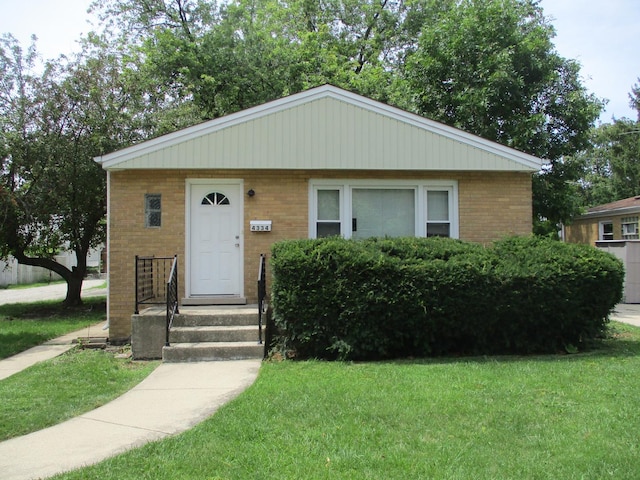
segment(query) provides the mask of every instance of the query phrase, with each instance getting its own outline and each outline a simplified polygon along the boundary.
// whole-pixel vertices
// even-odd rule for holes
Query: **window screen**
[[[449,191],[431,190],[427,192],[427,237],[437,236],[448,237],[451,235],[449,207]]]
[[[614,238],[614,234],[613,223],[611,222],[601,222],[600,225],[600,240],[613,240]]]
[[[317,195],[317,238],[332,236],[341,234],[340,215],[340,190],[318,190]]]

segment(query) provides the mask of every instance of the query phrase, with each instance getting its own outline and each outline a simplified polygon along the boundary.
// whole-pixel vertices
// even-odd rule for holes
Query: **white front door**
[[[241,184],[203,184],[193,183],[190,190],[190,259],[189,286],[190,294],[196,296],[241,295],[242,262],[241,227]]]

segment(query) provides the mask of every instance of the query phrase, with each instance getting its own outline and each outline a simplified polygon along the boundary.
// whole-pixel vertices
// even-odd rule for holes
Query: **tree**
[[[403,71],[418,113],[550,161],[549,167],[534,178],[534,220],[540,232],[551,229],[577,212],[574,184],[581,172],[575,163],[571,164],[565,158],[587,147],[590,129],[601,110],[603,103],[586,91],[579,76],[579,66],[575,61],[564,59],[556,53],[552,42],[554,31],[537,2],[532,0],[508,0],[499,2],[488,0],[439,1],[430,0],[419,40],[415,49],[408,52]]]
[[[151,6],[145,10],[131,0],[104,0],[93,3],[104,19],[119,15],[129,31],[138,32],[134,43],[150,85],[161,85],[168,96],[195,105],[202,119],[214,118],[325,83],[331,83],[383,101],[389,101],[394,72],[393,63],[398,60],[404,36],[399,28],[407,11],[404,2],[385,0],[324,0],[320,2],[305,0],[238,0],[226,2],[217,8],[214,2],[166,0],[144,3]],[[180,5],[185,13],[183,22],[174,21],[166,12],[176,12]]]
[[[68,284],[66,305],[81,304],[80,291],[85,274],[87,252],[104,241],[106,204],[105,174],[92,157],[130,144],[141,136],[141,123],[136,121],[141,108],[135,89],[121,75],[122,68],[116,55],[104,49],[96,40],[86,43],[84,53],[74,60],[66,62],[64,58],[48,62],[43,73],[39,75],[32,73],[36,55],[34,44],[25,56],[17,41],[12,36],[3,36],[0,45],[1,88],[0,119],[2,123],[1,158],[0,217],[3,227],[0,233],[0,255],[12,255],[22,264],[44,267],[60,275]],[[69,269],[55,261],[54,256],[61,248],[75,251],[77,266]]]
[[[235,0],[220,3],[204,0],[155,0],[141,3],[133,0],[97,0],[96,6],[116,16],[136,34],[134,45],[150,85],[162,85],[164,96],[203,119],[214,118],[327,82],[400,107],[548,160],[550,166],[534,178],[534,220],[538,232],[548,232],[579,211],[575,198],[581,164],[568,158],[588,145],[590,129],[602,109],[602,102],[587,92],[581,80],[579,63],[558,56],[553,44],[554,31],[537,0]]]
[[[577,157],[585,163],[585,174],[582,179],[582,194],[584,205],[588,207],[611,202],[640,194],[640,89],[639,85],[634,85],[630,94],[630,106],[638,112],[637,120],[624,118],[614,119],[612,123],[604,123],[593,130],[591,146]]]

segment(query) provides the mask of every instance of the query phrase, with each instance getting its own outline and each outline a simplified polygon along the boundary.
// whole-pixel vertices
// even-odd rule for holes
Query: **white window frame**
[[[621,233],[622,239],[628,240],[631,239],[639,239],[639,228],[638,217],[623,217],[621,220]]]
[[[598,229],[598,237],[599,241],[606,241],[613,240],[614,238],[613,221],[611,220],[603,220],[599,222]],[[611,231],[610,236],[611,234],[611,239],[605,239],[604,236],[604,225],[605,225],[608,224],[612,225]]]
[[[317,238],[317,190],[340,190],[340,226],[341,236],[345,238],[352,238],[351,214],[352,208],[352,193],[353,189],[369,188],[374,189],[413,189],[415,196],[415,226],[414,231],[416,237],[426,237],[427,229],[427,190],[449,191],[450,238],[459,238],[458,182],[454,180],[423,180],[418,182],[411,180],[382,180],[310,179],[309,184],[309,223],[308,230],[309,238]]]
[[[310,210],[310,218],[309,231],[315,232],[312,237],[310,232],[310,238],[316,238],[317,224],[323,221],[318,219],[317,191],[322,190],[339,191],[339,218],[337,219],[340,224],[340,228],[341,236],[344,236],[345,211],[344,208],[344,189],[343,185],[337,184],[330,184],[310,189],[310,199],[309,206],[313,205],[312,210]],[[313,203],[310,201],[313,196]]]

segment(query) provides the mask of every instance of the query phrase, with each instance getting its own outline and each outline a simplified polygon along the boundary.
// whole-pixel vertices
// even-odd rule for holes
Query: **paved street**
[[[0,305],[4,304],[33,302],[45,300],[55,300],[57,299],[64,300],[66,295],[67,287],[66,283],[58,283],[51,285],[31,288],[9,289],[0,289]],[[104,288],[95,288],[105,284],[105,279],[88,279],[83,282],[82,298],[93,296],[106,295],[108,289]]]

